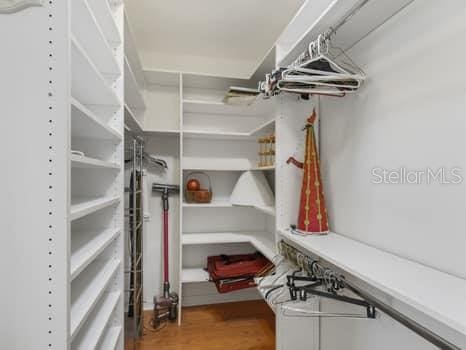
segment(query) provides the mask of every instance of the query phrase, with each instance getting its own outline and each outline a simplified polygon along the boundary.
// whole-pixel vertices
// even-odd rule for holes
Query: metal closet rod
[[[349,281],[340,275],[346,287],[354,293],[372,305],[417,334],[432,344],[444,350],[461,350],[461,348],[452,343],[420,324],[416,321],[400,312],[391,306],[358,287],[357,285]],[[280,253],[290,260],[298,266],[302,268],[312,275],[313,273],[311,266],[316,264],[324,268],[321,264],[296,248],[283,241],[279,243]]]
[[[357,4],[341,19],[335,25],[330,27],[329,31],[325,34],[326,39],[330,39],[330,37],[338,31],[345,23],[367,4],[370,0],[362,0],[361,2]]]

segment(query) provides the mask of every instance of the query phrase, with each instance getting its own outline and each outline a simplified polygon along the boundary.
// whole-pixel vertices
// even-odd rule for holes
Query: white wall
[[[462,66],[466,52],[465,38],[466,32],[466,2],[459,0],[440,1],[426,0],[415,2],[376,31],[356,45],[350,52],[352,59],[363,67],[369,78],[359,94],[341,99],[321,98],[321,160],[330,220],[331,230],[404,257],[466,279],[466,268],[464,224],[464,209],[466,205],[466,185],[407,185],[376,185],[371,183],[372,177],[371,171],[374,167],[419,169],[445,167],[458,167],[466,169],[465,147],[466,123],[464,116],[466,91]],[[431,349],[429,345],[409,331],[383,316],[360,327],[362,321],[322,321],[322,350],[342,348],[362,350],[377,349]]]

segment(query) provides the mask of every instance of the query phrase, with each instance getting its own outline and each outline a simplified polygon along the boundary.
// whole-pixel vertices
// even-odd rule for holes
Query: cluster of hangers
[[[279,305],[283,314],[288,317],[327,317],[350,318],[367,318],[371,319],[375,318],[375,307],[371,304],[361,299],[349,297],[341,293],[346,287],[345,278],[329,268],[324,267],[314,260],[298,251],[293,247],[282,241],[279,244],[280,255],[274,259],[275,268],[274,273],[258,280],[258,286],[267,301],[275,307]],[[345,303],[359,306],[366,309],[366,313],[332,313],[315,311],[315,303],[309,303],[316,297],[327,298]]]
[[[320,95],[342,97],[349,93],[355,93],[361,86],[366,77],[364,72],[356,65],[344,51],[333,46],[331,42],[331,35],[336,32],[333,29],[328,32],[319,35],[317,39],[309,44],[308,49],[299,56],[292,64],[285,68],[280,68],[275,70],[270,74],[266,74],[266,80],[259,83],[259,90],[263,93],[265,97],[270,97],[278,94],[282,92],[294,93],[302,95]]]
[[[154,166],[160,167],[164,169],[168,169],[168,166],[166,161],[149,154],[141,148],[137,147],[137,152],[140,152],[137,156],[138,159],[139,157],[148,164]],[[128,163],[133,161],[134,154],[133,149],[134,145],[130,145],[127,147],[125,147],[125,152],[129,155],[127,158],[125,154],[125,163]],[[143,144],[143,140],[138,138],[138,140]]]

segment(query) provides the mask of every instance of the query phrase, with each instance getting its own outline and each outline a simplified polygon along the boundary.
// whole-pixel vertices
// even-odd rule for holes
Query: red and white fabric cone
[[[327,213],[321,178],[319,160],[314,131],[314,126],[317,116],[315,110],[307,120],[306,129],[306,135],[305,156],[304,163],[298,161],[291,156],[286,163],[292,163],[299,168],[303,169],[303,178],[300,201],[297,226],[297,232],[304,234],[327,234],[329,231]]]

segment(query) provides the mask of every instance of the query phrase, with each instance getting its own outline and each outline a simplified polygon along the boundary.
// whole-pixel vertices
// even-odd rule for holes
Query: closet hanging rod
[[[342,276],[346,287],[354,293],[390,317],[414,332],[432,344],[443,350],[461,350],[461,348],[450,342],[436,333],[425,327],[409,317],[377,298],[363,290],[353,283],[349,281]],[[321,262],[318,262],[294,247],[280,240],[279,247],[281,254],[298,266],[304,269],[312,275],[313,271],[312,266],[316,265],[321,266]],[[320,261],[327,262],[319,257]]]
[[[334,35],[344,24],[348,22],[348,20],[358,13],[367,3],[371,1],[372,0],[362,0],[361,2],[357,4],[345,15],[333,26],[331,26],[325,35],[325,39],[330,39],[332,35]]]

